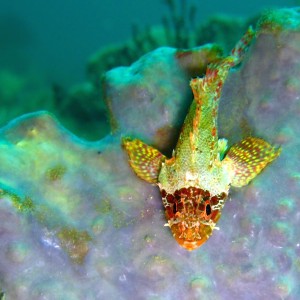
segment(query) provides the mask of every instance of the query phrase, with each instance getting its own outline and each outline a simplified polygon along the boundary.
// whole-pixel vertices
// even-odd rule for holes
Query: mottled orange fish
[[[137,139],[132,140],[128,138],[123,138],[123,145],[129,156],[130,165],[138,176],[148,182],[157,184],[160,190],[167,220],[174,237],[181,246],[188,250],[193,250],[202,245],[211,235],[221,215],[222,209],[227,198],[230,186],[241,187],[246,185],[280,154],[280,149],[275,148],[261,138],[249,137],[234,145],[228,151],[226,139],[218,139],[217,122],[218,105],[223,84],[227,77],[230,68],[239,63],[255,34],[251,27],[247,32],[232,51],[230,56],[222,59],[217,63],[208,65],[205,77],[192,79],[190,85],[195,96],[185,120],[175,149],[171,158],[167,158],[157,150]]]

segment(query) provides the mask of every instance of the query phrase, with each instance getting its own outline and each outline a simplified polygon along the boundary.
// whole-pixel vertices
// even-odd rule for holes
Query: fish
[[[173,236],[180,246],[190,251],[196,249],[204,244],[216,229],[225,203],[228,198],[230,187],[244,187],[253,179],[270,163],[280,155],[281,148],[273,146],[261,138],[249,136],[229,147],[226,139],[218,137],[217,117],[222,88],[231,68],[240,64],[255,35],[255,31],[250,27],[228,56],[222,58],[215,62],[208,65],[205,76],[191,79],[190,84],[193,94],[193,100],[183,124],[176,146],[170,158],[167,157],[158,150],[138,139],[127,137],[122,137],[122,145],[129,157],[129,164],[137,176],[149,183],[157,185],[159,188],[167,222],[165,226],[170,227]]]

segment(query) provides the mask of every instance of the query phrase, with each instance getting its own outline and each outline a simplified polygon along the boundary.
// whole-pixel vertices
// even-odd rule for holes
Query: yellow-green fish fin
[[[271,162],[279,156],[281,149],[274,147],[262,139],[253,137],[247,137],[238,143],[232,146],[229,150],[224,160],[230,160],[234,170],[234,177],[232,181],[231,185],[237,187],[241,187],[246,185],[254,178]]]
[[[162,162],[167,158],[156,149],[144,143],[138,139],[122,138],[122,144],[128,154],[129,158],[129,162],[132,168],[137,175],[137,176],[146,181],[150,183],[157,183],[157,181],[161,166]]]

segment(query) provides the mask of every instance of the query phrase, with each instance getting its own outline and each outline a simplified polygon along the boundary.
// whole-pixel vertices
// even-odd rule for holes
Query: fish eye
[[[211,208],[210,204],[207,204],[205,210],[206,208],[206,214],[208,217],[211,213]]]
[[[173,205],[173,212],[175,215],[177,211],[175,203]]]

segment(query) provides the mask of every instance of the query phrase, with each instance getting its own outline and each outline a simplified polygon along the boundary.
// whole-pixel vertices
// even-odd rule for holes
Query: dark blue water
[[[28,1],[13,0],[9,1],[1,1],[0,10],[0,67],[20,73],[26,73],[31,70],[35,70],[50,81],[56,81],[63,85],[68,86],[83,80],[85,76],[85,67],[89,56],[105,45],[122,42],[131,37],[131,27],[134,22],[141,27],[148,25],[160,24],[163,15],[168,13],[166,6],[161,0],[132,1],[128,0],[91,0],[87,1],[71,0],[67,1],[57,0],[46,1],[34,0]],[[208,1],[193,1],[197,6],[197,20],[202,21],[211,15],[219,13],[244,17],[255,15],[264,8],[273,7],[295,6],[298,2],[294,0],[285,0],[239,1],[240,5],[235,0],[212,0]]]

